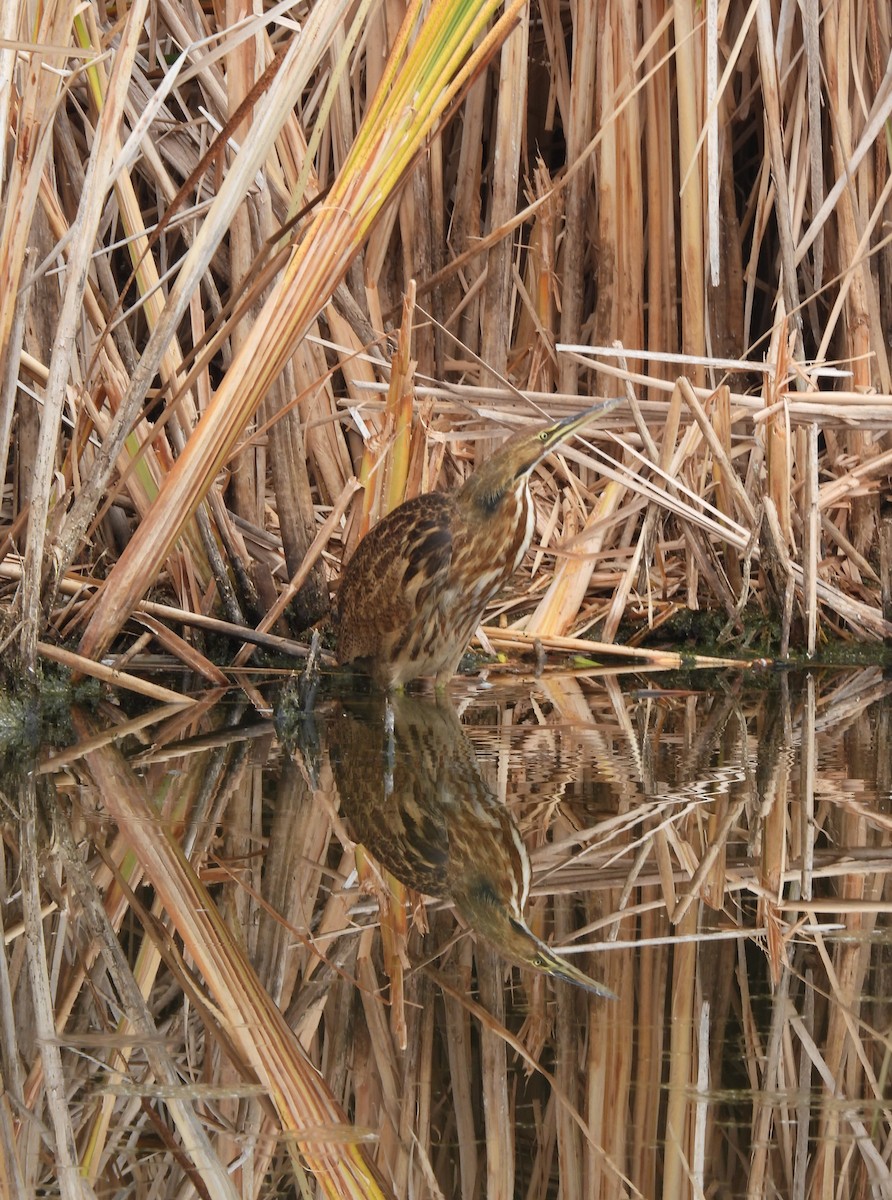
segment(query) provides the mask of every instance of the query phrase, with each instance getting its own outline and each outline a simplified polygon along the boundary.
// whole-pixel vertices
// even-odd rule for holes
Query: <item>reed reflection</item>
[[[469,927],[512,961],[600,996],[613,997],[611,992],[560,956],[532,932],[524,917],[531,875],[528,853],[510,811],[493,793],[481,775],[476,755],[449,700],[399,694],[388,697],[373,695],[342,701],[326,722],[329,753],[342,804],[357,840],[403,884],[433,897],[450,899]]]

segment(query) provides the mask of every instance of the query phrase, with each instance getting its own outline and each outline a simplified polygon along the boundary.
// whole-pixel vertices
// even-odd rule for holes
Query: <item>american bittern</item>
[[[533,469],[548,453],[582,427],[616,407],[620,400],[608,399],[575,416],[509,438],[454,494],[428,493],[406,501],[377,523],[360,543],[345,570],[338,595],[339,629],[337,656],[341,664],[355,663],[385,689],[398,688],[417,677],[435,675],[437,688],[443,688],[454,673],[487,605],[518,567],[530,543],[534,527],[534,510],[528,483]]]
[[[481,774],[475,753],[449,701],[405,695],[353,698],[325,721],[329,753],[342,804],[357,840],[404,885],[431,896],[451,899],[469,927],[488,941],[506,958],[551,977],[567,981],[597,995],[610,997],[613,993],[562,958],[532,932],[523,917],[532,875],[527,850],[508,808],[490,791]]]

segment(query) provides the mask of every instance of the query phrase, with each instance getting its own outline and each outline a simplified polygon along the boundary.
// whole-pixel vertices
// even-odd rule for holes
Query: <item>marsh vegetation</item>
[[[881,667],[753,691],[737,674],[622,684],[626,670],[744,663],[887,655],[892,629],[892,284],[890,143],[892,19],[887,3],[694,2],[271,0],[18,0],[0,5],[0,610],[5,661],[15,663],[0,718],[4,748],[0,1141],[9,1195],[297,1195],[569,1196],[884,1195],[892,1146],[887,1095],[889,708]],[[623,398],[606,420],[536,469],[534,549],[480,626],[474,650],[515,663],[535,654],[542,679],[471,695],[464,721],[492,793],[510,806],[533,859],[536,927],[563,946],[583,930],[620,1001],[610,1006],[514,972],[475,944],[447,906],[404,902],[372,873],[356,891],[351,829],[340,815],[325,743],[276,736],[263,667],[303,664],[314,626],[326,641],[340,568],[371,523],[410,495],[458,487],[506,430],[579,411],[604,396]],[[59,672],[77,682],[48,701],[31,687]]]

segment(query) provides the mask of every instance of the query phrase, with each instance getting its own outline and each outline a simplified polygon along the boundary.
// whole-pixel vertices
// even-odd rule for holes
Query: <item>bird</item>
[[[399,689],[419,677],[435,676],[435,687],[441,691],[452,678],[487,606],[517,569],[531,542],[536,517],[528,483],[533,469],[551,451],[583,427],[611,411],[621,400],[607,399],[575,415],[510,437],[452,493],[426,493],[406,501],[376,523],[363,539],[344,569],[337,597],[338,631],[336,657],[341,665],[353,664],[385,690]]]
[[[473,748],[448,697],[397,693],[390,695],[380,692],[345,696],[333,701],[324,719],[327,748],[342,807],[356,841],[403,885],[429,896],[450,899],[470,929],[510,961],[602,997],[613,998],[613,993],[555,952],[528,927],[524,914],[531,882],[530,857],[510,810],[486,784]]]

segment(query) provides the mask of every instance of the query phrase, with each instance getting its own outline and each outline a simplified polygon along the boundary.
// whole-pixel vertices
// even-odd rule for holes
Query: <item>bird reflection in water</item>
[[[401,883],[428,895],[451,900],[469,927],[511,961],[605,997],[614,995],[557,954],[531,931],[524,918],[531,874],[528,853],[512,815],[485,783],[474,751],[449,700],[398,694],[350,698],[326,722],[330,757],[344,812],[351,824],[355,838]]]

